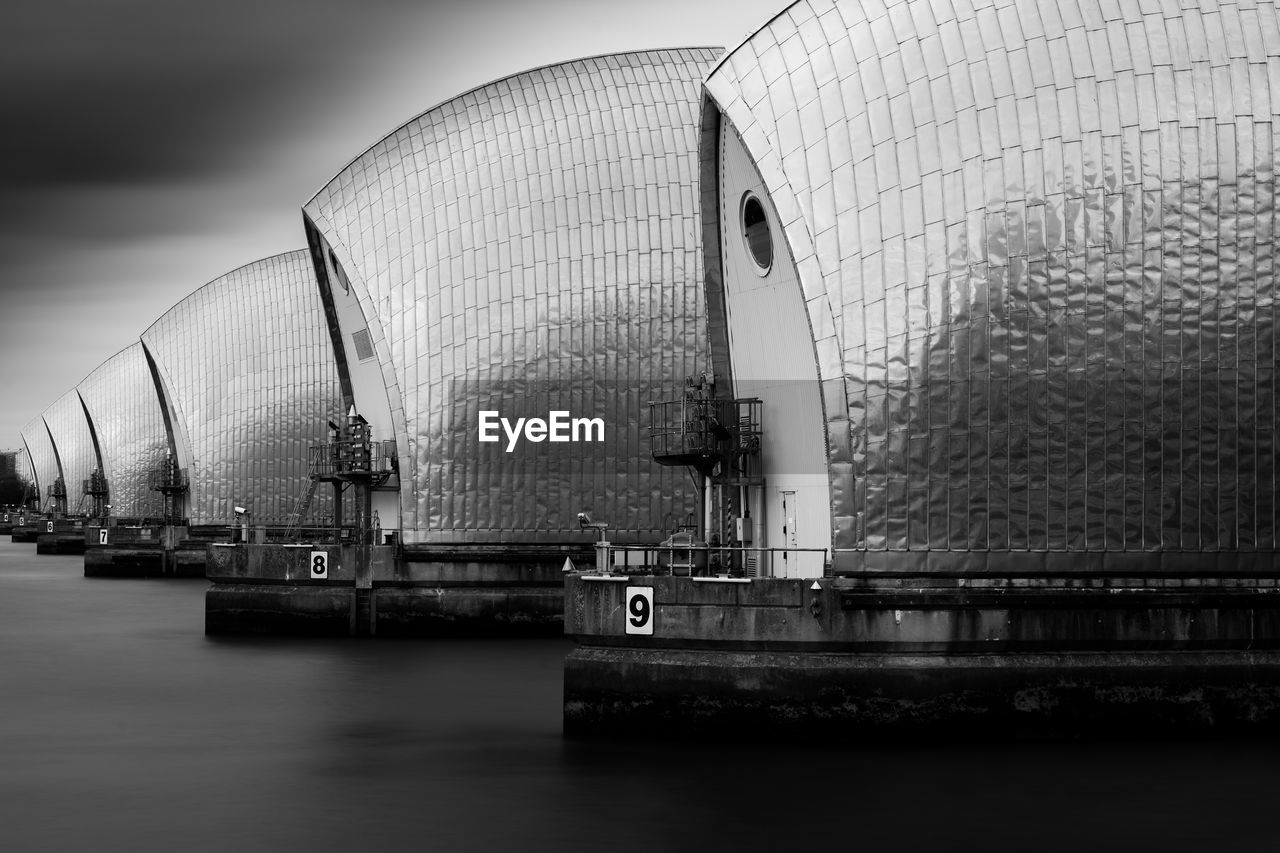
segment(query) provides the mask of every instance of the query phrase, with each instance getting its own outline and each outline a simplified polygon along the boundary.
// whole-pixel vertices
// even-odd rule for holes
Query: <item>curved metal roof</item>
[[[1275,3],[1125,4],[998,0],[981,4],[891,0],[800,0],[731,52],[706,80],[705,93],[742,139],[775,205],[798,270],[826,395],[835,546],[850,551],[1200,551],[1274,549],[1276,524],[1275,397],[1274,164],[1280,103],[1280,24]]]
[[[407,540],[580,538],[574,512],[585,507],[610,516],[611,530],[650,535],[667,528],[693,505],[687,487],[676,474],[650,466],[639,436],[644,401],[705,368],[696,186],[696,121],[700,81],[719,51],[689,48],[602,56],[532,70],[474,89],[419,116],[359,156],[303,209],[344,270],[363,311],[372,348],[383,368],[402,460],[401,519]],[[476,422],[481,408],[545,418],[547,405],[605,419],[610,435],[604,445],[512,452],[477,443]],[[631,490],[649,496],[639,504],[617,498]]]
[[[153,359],[174,418],[173,428],[181,462],[189,469],[188,515],[195,525],[229,521],[233,503],[242,503],[263,523],[284,523],[307,483],[307,448],[327,439],[326,420],[342,411],[337,372],[314,274],[305,249],[265,258],[232,271],[204,285],[169,310],[141,335],[141,342]],[[323,491],[312,504],[316,515],[330,511]]]
[[[150,477],[165,461],[170,448],[161,404],[142,344],[135,342],[107,360],[78,384],[77,389],[92,420],[102,455],[103,473],[107,481],[113,515],[119,517],[159,517],[163,512],[163,499],[160,493],[151,490]]]
[[[90,425],[82,402],[77,392],[73,389],[60,397],[44,412],[43,417],[55,447],[66,487],[67,511],[72,514],[81,514],[85,511],[83,485],[93,471],[99,466],[98,455]]]
[[[22,436],[38,491],[39,504],[42,508],[46,506],[49,489],[61,474],[56,452],[45,421],[42,416],[31,420],[21,431]]]

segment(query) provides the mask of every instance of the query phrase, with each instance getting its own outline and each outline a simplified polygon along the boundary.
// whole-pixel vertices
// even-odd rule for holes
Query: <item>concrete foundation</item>
[[[84,520],[61,518],[54,520],[43,519],[23,527],[24,538],[12,541],[34,541],[36,545],[36,553],[41,555],[60,554],[84,554]]]
[[[17,525],[12,528],[11,537],[11,542],[18,543],[35,543],[41,533],[43,528],[32,525]]]
[[[603,733],[661,737],[762,735],[848,740],[889,735],[1010,737],[1119,736],[1274,730],[1280,723],[1280,594],[1273,580],[1231,578],[1109,579],[1036,585],[998,577],[934,587],[890,585],[849,578],[810,581],[765,579],[745,581],[660,577],[602,578],[574,574],[567,581],[566,631],[580,644],[565,662],[564,720],[566,733]],[[626,633],[636,589],[650,593],[652,636]]]
[[[56,554],[85,554],[85,545],[83,533],[44,533],[38,535],[36,539],[36,553],[41,555]]]
[[[193,538],[187,527],[156,525],[152,526],[117,526],[105,528],[87,525],[83,536],[84,572],[85,577],[139,578],[167,577],[205,578],[208,538]],[[219,533],[225,537],[225,530],[219,529]]]
[[[397,637],[487,636],[556,636],[563,633],[563,564],[567,556],[585,562],[592,558],[581,546],[508,547],[490,546],[398,549],[394,546],[252,545],[211,545],[208,550],[210,589],[206,597],[206,633],[328,634]],[[320,581],[310,578],[308,561],[314,550],[329,553],[328,577]]]

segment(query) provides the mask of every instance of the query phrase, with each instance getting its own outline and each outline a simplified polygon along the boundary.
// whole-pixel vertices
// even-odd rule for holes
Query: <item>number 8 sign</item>
[[[654,625],[653,587],[637,587],[627,586],[625,592],[625,611],[626,634],[653,635]]]
[[[327,579],[328,555],[326,551],[310,551],[310,575],[311,579]]]

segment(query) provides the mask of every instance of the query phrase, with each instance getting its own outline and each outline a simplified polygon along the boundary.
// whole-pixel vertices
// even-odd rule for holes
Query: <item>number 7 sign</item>
[[[654,625],[653,587],[637,587],[627,586],[625,592],[625,614],[626,634],[653,635]]]

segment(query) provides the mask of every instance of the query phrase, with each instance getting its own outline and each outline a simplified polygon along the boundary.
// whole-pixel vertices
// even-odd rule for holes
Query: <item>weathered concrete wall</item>
[[[213,543],[207,546],[207,577],[215,583],[242,584],[291,584],[306,583],[315,587],[334,586],[355,586],[359,557],[356,546],[268,544],[235,544]],[[328,556],[327,579],[312,581],[310,563],[312,552],[325,552]],[[366,546],[365,550],[377,552],[380,559],[386,559],[389,549]]]
[[[376,587],[373,596],[377,635],[382,636],[556,636],[563,632],[562,587],[478,586],[442,587]]]
[[[51,534],[46,533],[37,535],[36,542],[36,553],[41,555],[56,554],[83,554],[85,550],[83,536],[79,534]]]
[[[998,655],[835,654],[815,652],[762,652],[580,647],[565,660],[565,734],[605,734],[668,739],[773,738],[827,742],[902,737],[908,738],[1141,737],[1214,733],[1273,733],[1280,722],[1280,652],[1077,653]]]
[[[566,581],[566,632],[579,642],[565,668],[565,731],[637,733],[663,736],[751,729],[849,739],[875,731],[970,731],[988,734],[1086,732],[1112,727],[1154,732],[1206,728],[1247,728],[1280,721],[1280,592],[1273,579],[1187,580],[1111,578],[1051,588],[992,578],[964,585],[888,586],[852,579],[730,581],[664,577],[600,578],[572,574]],[[627,634],[629,589],[652,591],[651,635]]]
[[[795,647],[870,652],[989,652],[993,651],[1280,648],[1280,589],[1274,586],[1226,585],[1167,586],[1147,589],[1119,586],[1043,588],[1002,586],[917,589],[870,588],[845,579],[799,580],[759,579],[743,582],[667,577],[593,580],[577,574],[566,581],[566,632],[584,642],[608,643],[612,637],[659,646],[761,648]],[[625,590],[639,586],[653,589],[653,637],[627,636]]]
[[[36,545],[36,553],[44,555],[51,554],[79,554],[84,552],[84,520],[58,519],[41,521],[37,526]]]
[[[156,525],[144,526],[112,526],[104,528],[97,525],[86,525],[84,533],[85,577],[172,577],[205,578],[205,542],[189,539],[189,529],[181,526]]]
[[[211,633],[353,633],[383,636],[553,636],[563,634],[563,563],[567,555],[582,560],[590,553],[579,547],[536,547],[528,549],[506,549],[494,546],[407,549],[401,557],[394,547],[313,546],[213,544],[209,549],[209,577],[214,583],[206,599],[206,632]],[[308,561],[313,550],[325,550],[329,555],[328,580],[311,580]],[[350,608],[351,619],[344,623],[334,614],[343,607]],[[361,572],[362,561],[368,561],[368,571]],[[315,592],[319,587],[329,591],[322,596]],[[339,590],[356,590],[351,596]]]
[[[212,584],[206,595],[206,634],[250,634],[347,635],[358,633],[356,580],[359,554],[354,546],[225,544],[215,543],[207,546],[207,575]],[[313,552],[324,552],[328,557],[327,579],[312,580],[311,557]]]
[[[342,636],[357,634],[355,587],[274,585],[256,584],[215,584],[206,592],[206,635],[245,634],[276,634]]]

